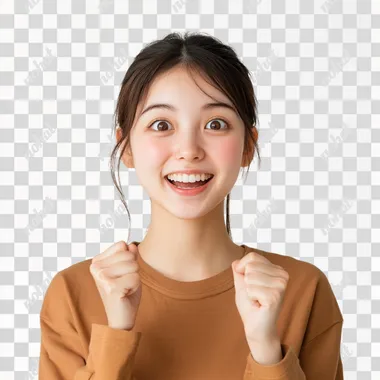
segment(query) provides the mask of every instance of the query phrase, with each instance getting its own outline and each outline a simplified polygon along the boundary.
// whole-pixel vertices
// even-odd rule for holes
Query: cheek
[[[136,163],[145,168],[154,167],[159,167],[162,163],[167,157],[168,147],[159,143],[156,139],[152,139],[148,138],[144,139],[141,138],[137,144],[135,144],[136,148],[136,152],[135,155],[136,159]]]
[[[218,160],[221,164],[222,162],[224,166],[231,166],[240,165],[241,160],[242,148],[242,142],[238,139],[227,139],[221,142],[215,147]]]

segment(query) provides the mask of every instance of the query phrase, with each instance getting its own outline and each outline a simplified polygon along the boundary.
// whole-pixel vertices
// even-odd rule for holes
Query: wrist
[[[273,340],[265,340],[260,342],[258,341],[248,341],[249,348],[252,356],[255,361],[260,364],[265,365],[273,365],[281,361],[283,357],[281,345],[281,342],[278,338]]]
[[[250,336],[246,331],[246,338],[249,343],[253,345],[259,345],[257,346],[264,345],[274,345],[281,341],[280,337],[277,332],[271,333],[273,334],[268,334],[260,336],[256,333],[254,337]]]

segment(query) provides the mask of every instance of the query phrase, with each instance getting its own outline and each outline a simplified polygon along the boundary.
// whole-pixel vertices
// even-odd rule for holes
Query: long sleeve
[[[40,318],[41,324],[41,346],[39,366],[39,380],[105,380],[135,380],[132,373],[134,358],[141,336],[141,332],[133,332],[124,330],[114,329],[106,325],[92,324],[91,338],[89,348],[89,354],[86,361],[83,356],[81,346],[75,331],[70,331],[67,326],[65,330],[57,327],[50,321],[45,318]]]
[[[307,380],[315,380],[319,379],[330,380],[344,380],[343,367],[340,352],[340,344],[343,324],[343,320],[335,323],[323,332],[318,335],[310,341],[303,345],[300,352],[299,358],[301,366],[304,370]]]
[[[309,377],[305,377],[305,374],[300,365],[299,359],[295,353],[292,347],[285,344],[281,344],[283,359],[279,362],[273,365],[266,366],[256,362],[250,353],[247,358],[247,364],[243,379],[247,380],[309,380]]]
[[[306,380],[343,380],[343,368],[340,353],[340,344],[343,321],[338,321],[331,326],[326,330],[302,346],[299,357],[295,353],[292,347],[281,343],[283,358],[280,362],[273,365],[267,366],[257,363],[250,353],[247,359],[247,366],[244,376],[244,380]]]
[[[40,314],[41,343],[39,365],[39,380],[135,380],[132,376],[134,361],[142,333],[112,328],[105,324],[91,323],[91,327],[88,332],[83,327],[84,314],[87,306],[78,301],[78,295],[83,286],[74,281],[69,280],[66,272],[62,271],[53,278],[46,292]]]

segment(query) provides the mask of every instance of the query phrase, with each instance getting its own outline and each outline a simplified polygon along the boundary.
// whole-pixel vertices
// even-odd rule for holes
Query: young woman
[[[53,279],[46,293],[41,312],[41,335],[40,380],[161,380],[211,380],[215,379],[244,380],[274,379],[283,380],[342,380],[343,374],[340,347],[343,318],[327,277],[314,265],[287,256],[234,243],[231,238],[229,219],[229,196],[241,168],[249,167],[256,151],[259,158],[256,101],[249,70],[240,62],[233,49],[209,35],[197,33],[171,34],[144,47],[130,66],[123,80],[116,108],[116,145],[111,156],[112,177],[128,212],[121,186],[115,180],[114,167],[116,153],[120,150],[120,159],[127,168],[134,168],[140,183],[149,195],[151,202],[151,222],[143,241],[117,242],[91,260],[84,261],[59,272]],[[224,201],[226,197],[226,224],[224,218]]]

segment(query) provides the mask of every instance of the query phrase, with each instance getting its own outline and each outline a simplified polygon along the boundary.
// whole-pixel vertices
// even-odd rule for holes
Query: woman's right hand
[[[110,327],[118,329],[131,330],[134,326],[137,313],[141,298],[142,289],[137,260],[138,250],[137,246],[134,244],[127,245],[124,241],[119,241],[111,246],[102,253],[94,257],[90,266],[90,271],[94,279],[105,309]]]

